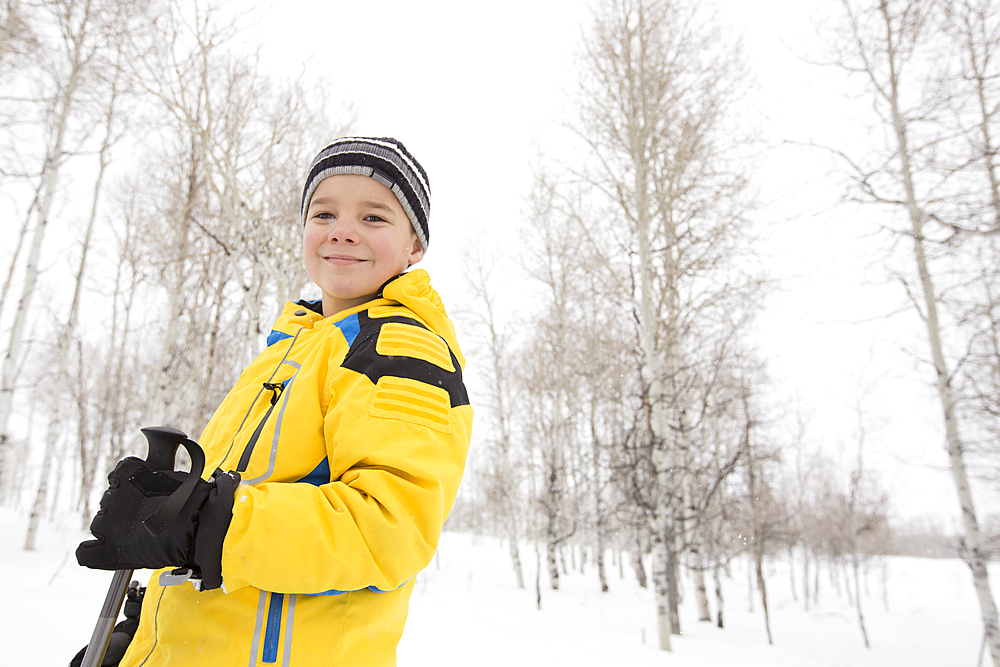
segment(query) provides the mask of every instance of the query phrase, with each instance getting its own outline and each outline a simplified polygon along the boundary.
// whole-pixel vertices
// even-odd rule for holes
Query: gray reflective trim
[[[257,655],[259,647],[260,639],[263,629],[267,595],[266,591],[260,591],[256,623],[251,649],[249,667],[255,667],[257,664]]]
[[[284,360],[281,365],[289,365],[297,369],[291,377],[286,380],[285,388],[282,392],[281,397],[282,404],[277,415],[267,470],[263,475],[255,478],[242,480],[242,484],[254,485],[267,480],[274,472],[276,461],[276,454],[282,426],[284,413],[287,407],[289,395],[295,380],[301,368],[301,364],[292,361]]]
[[[284,640],[284,649],[282,663],[282,667],[289,667],[290,661],[291,645],[296,597],[295,593],[288,596],[288,602],[286,614]]]
[[[380,170],[373,167],[371,177],[372,178],[383,185],[387,188],[395,192],[395,182],[389,178],[389,176]],[[397,198],[399,198],[401,194],[396,193]]]

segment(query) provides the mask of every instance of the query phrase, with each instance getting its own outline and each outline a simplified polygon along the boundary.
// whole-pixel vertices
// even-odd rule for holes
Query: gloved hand
[[[173,520],[158,531],[142,523],[153,516],[187,477],[189,473],[161,470],[140,459],[129,457],[120,462],[109,475],[109,486],[100,503],[100,509],[92,521],[90,530],[97,539],[81,542],[75,554],[80,565],[97,569],[112,570],[172,567],[189,567],[202,579],[201,589],[219,588],[222,584],[221,559],[223,542],[232,518],[232,509],[235,490],[240,480],[239,473],[216,471],[211,482],[198,479],[189,497]]]
[[[124,655],[138,627],[142,601],[146,589],[139,586],[137,581],[132,581],[128,589],[124,607],[125,620],[115,625],[104,657],[101,663],[101,667],[117,667]],[[81,667],[88,646],[84,646],[74,657],[70,663],[70,667]]]

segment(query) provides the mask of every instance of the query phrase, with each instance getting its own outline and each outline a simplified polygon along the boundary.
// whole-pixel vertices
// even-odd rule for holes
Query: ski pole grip
[[[160,470],[173,470],[176,452],[178,447],[188,437],[183,431],[169,426],[158,426],[156,427],[148,427],[140,429],[147,441],[148,452],[145,460]]]
[[[144,526],[153,536],[161,534],[176,517],[189,497],[200,479],[205,467],[205,454],[197,443],[191,440],[181,430],[171,427],[143,427],[141,431],[147,439],[148,445],[147,462],[161,470],[172,471],[177,447],[184,446],[191,458],[191,470],[187,473],[182,483],[153,515],[143,521]]]

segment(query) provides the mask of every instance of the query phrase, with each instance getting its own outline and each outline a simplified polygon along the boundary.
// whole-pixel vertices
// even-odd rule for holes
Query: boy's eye
[[[371,222],[385,222],[384,218],[374,214],[372,214],[365,217],[365,220]]]
[[[333,217],[331,213],[322,211],[316,213],[312,216],[313,218],[328,219]]]

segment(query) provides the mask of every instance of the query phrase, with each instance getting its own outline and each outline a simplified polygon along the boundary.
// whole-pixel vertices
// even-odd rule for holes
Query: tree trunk
[[[113,139],[113,124],[115,116],[116,86],[113,86],[107,112],[105,135],[99,155],[99,167],[95,182],[89,216],[82,244],[80,260],[74,280],[74,292],[67,321],[60,333],[57,346],[57,362],[50,391],[53,398],[46,439],[41,477],[30,517],[24,549],[34,551],[38,522],[45,506],[49,485],[49,471],[56,441],[63,431],[62,419],[63,394],[68,373],[67,364],[78,318],[83,284],[86,276],[87,260],[93,235],[104,177],[109,161],[109,152]]]
[[[176,418],[173,396],[175,392],[171,375],[175,362],[174,356],[178,335],[178,329],[188,275],[191,237],[194,210],[197,204],[201,188],[201,169],[198,160],[197,138],[192,136],[184,204],[178,220],[171,226],[173,237],[166,253],[170,263],[169,271],[168,302],[164,318],[166,327],[154,371],[159,376],[154,385],[154,397],[147,413],[148,422],[155,425],[168,424]],[[136,435],[134,440],[137,444],[142,436]]]
[[[820,565],[819,558],[818,554],[816,555],[813,588],[813,600],[814,604],[818,604],[819,587],[820,579]]]
[[[723,607],[724,601],[719,570],[720,569],[718,565],[713,567],[713,576],[715,588],[715,592],[717,607],[717,619],[716,623],[717,627],[722,628],[724,627],[724,622]]]
[[[691,572],[694,582],[699,612],[699,622],[712,622],[711,614],[709,606],[704,568],[704,562],[701,558],[699,553],[692,554],[692,558],[698,557],[698,561],[694,563]]]
[[[795,552],[793,544],[789,544],[788,549],[789,568],[790,586],[794,603],[798,601],[797,589],[794,572],[795,560]]]
[[[810,596],[809,583],[809,554],[808,549],[804,547],[803,550],[803,596],[805,611],[809,611]]]
[[[642,549],[638,544],[635,550],[632,554],[633,568],[636,574],[638,585],[643,588],[648,588],[648,582],[642,556]]]
[[[838,575],[838,581],[841,574],[843,575],[844,587],[849,605],[854,606],[854,601],[848,571],[848,564],[844,561],[839,562]]]
[[[672,549],[670,545],[672,541],[669,528],[663,527],[662,522],[658,522],[652,540],[653,574],[659,643],[660,650],[671,650],[671,642],[670,637],[672,630],[670,602],[671,598],[669,593],[670,581],[673,577],[673,563],[670,556]]]
[[[519,589],[524,589],[525,587],[523,571],[519,554],[519,550],[517,540],[509,538],[509,550],[513,568],[514,569],[517,583]]]
[[[891,32],[887,31],[891,51],[887,63],[890,70],[890,87],[889,99],[906,197],[906,206],[910,220],[915,263],[919,275],[924,305],[923,316],[936,375],[938,393],[942,411],[950,466],[960,505],[965,536],[965,558],[971,570],[984,624],[984,632],[994,666],[1000,667],[1000,623],[996,606],[990,586],[987,568],[988,557],[980,529],[967,473],[955,399],[951,385],[952,377],[945,358],[936,292],[926,256],[923,228],[926,215],[917,202],[915,185],[910,162],[910,152],[906,127],[899,105],[899,95],[894,46],[891,40]],[[881,0],[880,8],[887,26],[891,25],[886,0]]]
[[[11,329],[10,340],[0,375],[0,454],[6,450],[10,438],[9,429],[9,420],[12,413],[16,379],[23,351],[23,338],[39,272],[39,262],[50,211],[58,184],[62,150],[62,144],[68,120],[68,107],[62,116],[53,153],[58,158],[47,158],[46,165],[43,169],[45,184],[25,269],[25,281]]]
[[[609,590],[606,573],[603,538],[599,536],[596,558],[596,563],[598,571],[598,575],[601,591],[607,593]]]
[[[7,298],[13,286],[18,260],[24,247],[24,244],[31,228],[31,222],[32,218],[35,214],[36,207],[39,201],[39,197],[42,184],[41,182],[35,192],[34,198],[25,215],[10,262],[7,275],[0,293],[0,314],[4,311]]]
[[[986,639],[994,665],[1000,667],[1000,624],[996,605],[991,591],[987,567],[988,557],[980,529],[964,458],[964,445],[960,436],[954,396],[951,386],[951,377],[945,361],[938,318],[936,297],[923,246],[921,220],[913,218],[914,251],[923,290],[926,310],[925,322],[937,377],[938,391],[943,413],[950,466],[960,505],[965,535],[965,559],[971,570],[974,584],[983,618]]]
[[[554,534],[552,531],[554,524],[550,520],[546,544],[547,548],[546,557],[549,579],[549,583],[552,590],[559,590],[559,578],[560,578],[556,552],[558,545]]]
[[[645,145],[640,138],[633,136],[633,158],[636,171],[635,177],[640,275],[640,339],[643,355],[644,377],[649,405],[653,461],[657,482],[657,502],[653,529],[653,576],[656,595],[657,623],[660,649],[671,651],[670,636],[674,627],[671,621],[671,604],[676,604],[676,585],[670,585],[675,579],[673,568],[673,515],[670,501],[671,471],[668,436],[668,423],[666,415],[661,351],[656,347],[655,338],[658,321],[654,312],[650,228],[650,215],[647,188]]]
[[[773,645],[773,639],[770,626],[766,587],[762,565],[763,561],[763,540],[755,540],[754,553],[754,561],[756,574],[757,586],[760,593],[762,608],[764,616],[766,630],[769,644]]]
[[[24,545],[24,549],[30,551],[35,549],[35,542],[39,523],[44,512],[48,489],[52,459],[54,458],[55,446],[59,433],[56,429],[60,427],[61,423],[55,419],[51,419],[47,430],[46,441],[40,473],[39,483],[29,517],[29,522]]]
[[[82,51],[88,39],[89,4],[75,33],[63,36],[70,45],[67,77],[55,102],[56,111],[53,125],[49,127],[50,145],[47,150],[41,171],[42,183],[34,233],[25,268],[25,278],[22,293],[11,329],[10,342],[0,373],[0,458],[6,449],[10,437],[9,426],[19,362],[23,353],[23,337],[38,278],[40,256],[52,206],[58,189],[62,167],[65,161],[65,142],[71,116],[86,60]]]
[[[541,562],[541,550],[537,538],[535,542],[536,560],[536,608],[541,611],[542,605],[541,569],[542,571]]]
[[[856,606],[860,628],[864,639],[865,647],[870,649],[871,647],[867,631],[865,624],[861,601],[861,595],[859,577],[859,564],[856,544],[855,543],[852,558],[855,589]]]
[[[681,635],[681,629],[679,615],[679,598],[676,593],[679,588],[678,577],[679,565],[679,560],[677,550],[674,546],[675,540],[673,539],[675,528],[671,525],[671,538],[667,543],[671,546],[668,550],[668,570],[667,583],[669,595],[669,611],[671,634]]]

